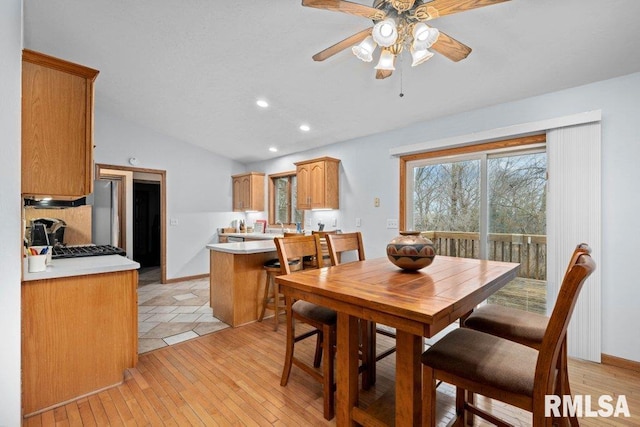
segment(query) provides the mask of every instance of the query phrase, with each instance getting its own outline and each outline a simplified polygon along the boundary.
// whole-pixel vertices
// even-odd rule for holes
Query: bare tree
[[[477,160],[464,161],[429,165],[414,169],[414,225],[417,230],[479,232],[480,204],[479,171],[481,163]],[[545,234],[546,224],[546,157],[545,153],[493,158],[489,160],[489,212],[492,232],[501,233]]]

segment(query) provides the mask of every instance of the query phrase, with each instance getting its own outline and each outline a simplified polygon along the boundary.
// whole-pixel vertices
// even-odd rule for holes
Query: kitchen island
[[[119,255],[110,255],[53,260],[44,272],[28,273],[25,265],[21,290],[22,298],[22,356],[23,414],[28,416],[121,383],[126,369],[135,367],[137,363],[137,280],[139,264]]]
[[[273,239],[262,240],[228,243],[210,244],[206,246],[210,251],[210,303],[215,317],[234,327],[258,320],[266,277],[263,265],[267,261],[278,257]]]

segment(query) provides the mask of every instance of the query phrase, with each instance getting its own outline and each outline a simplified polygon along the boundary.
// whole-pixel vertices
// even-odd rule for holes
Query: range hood
[[[45,199],[27,198],[24,199],[24,206],[29,206],[39,208],[61,208],[74,207],[86,205],[86,197],[84,197],[74,200],[56,200],[44,198]]]

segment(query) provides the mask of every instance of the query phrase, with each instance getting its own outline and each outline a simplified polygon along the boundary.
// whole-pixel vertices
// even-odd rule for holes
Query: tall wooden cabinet
[[[264,211],[264,183],[265,173],[251,172],[232,176],[233,196],[233,211]]]
[[[329,157],[324,157],[296,163],[297,185],[297,208],[302,210],[319,209],[339,209],[339,168],[340,160]]]
[[[56,199],[76,199],[92,192],[93,174],[93,84],[98,74],[97,70],[24,49],[22,59],[22,196],[50,196]]]

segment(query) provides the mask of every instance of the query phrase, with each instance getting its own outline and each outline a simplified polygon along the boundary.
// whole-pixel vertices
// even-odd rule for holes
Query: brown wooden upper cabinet
[[[233,196],[233,211],[264,211],[264,183],[265,173],[251,172],[232,176]]]
[[[22,59],[22,194],[26,197],[50,196],[56,199],[76,199],[92,192],[93,176],[93,109],[94,83],[99,71],[36,52],[24,49]]]
[[[297,208],[302,210],[319,209],[339,209],[339,168],[340,160],[328,157],[324,157],[295,163],[296,167],[297,181]]]

